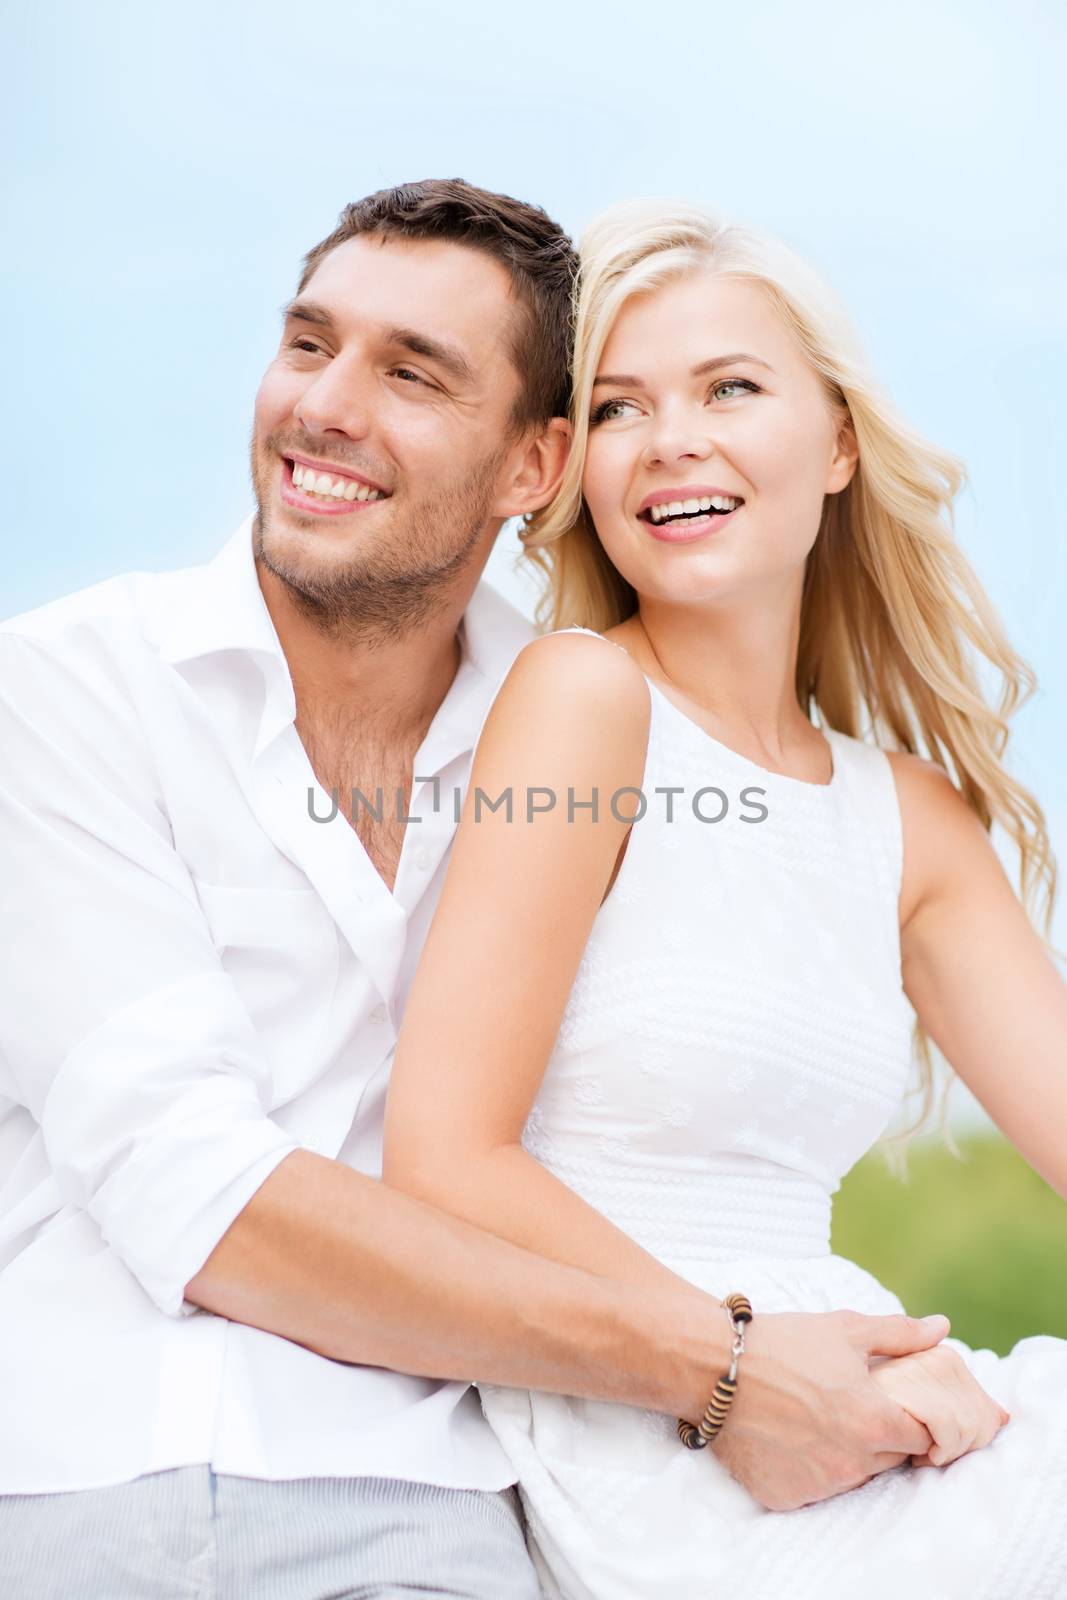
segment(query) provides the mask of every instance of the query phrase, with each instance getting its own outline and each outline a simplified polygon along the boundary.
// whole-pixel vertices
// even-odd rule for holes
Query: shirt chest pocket
[[[224,969],[232,979],[256,1029],[273,1074],[272,1108],[287,1102],[314,1081],[329,1064],[325,1054],[330,1012],[337,985],[339,958],[338,932],[332,917],[314,888],[257,888],[216,885],[194,877],[197,894]]]

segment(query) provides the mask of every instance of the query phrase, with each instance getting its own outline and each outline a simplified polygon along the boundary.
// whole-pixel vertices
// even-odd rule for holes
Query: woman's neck
[[[715,738],[764,765],[782,770],[807,759],[821,742],[796,698],[795,674],[799,632],[799,608],[789,596],[789,606],[761,606],[759,612],[670,605],[642,600],[636,613],[607,634],[626,648],[646,674],[668,690]]]

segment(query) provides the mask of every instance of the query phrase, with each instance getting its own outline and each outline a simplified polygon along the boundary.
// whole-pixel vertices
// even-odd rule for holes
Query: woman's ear
[[[505,518],[531,514],[546,505],[558,491],[568,460],[572,439],[572,427],[566,419],[558,417],[550,419],[543,429],[527,435],[517,446],[513,459],[513,470],[505,473],[492,516]]]
[[[838,493],[847,486],[854,474],[859,458],[859,449],[851,416],[846,412],[839,422],[835,445],[835,451],[831,464],[825,493]]]

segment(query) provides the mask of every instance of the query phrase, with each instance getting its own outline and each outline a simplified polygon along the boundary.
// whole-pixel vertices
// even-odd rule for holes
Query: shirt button
[[[300,1142],[303,1147],[314,1152],[319,1152],[321,1145],[321,1141],[317,1136],[310,1134],[306,1134],[300,1138]]]
[[[423,846],[417,852],[415,858],[416,867],[421,871],[425,871],[429,870],[433,862],[433,857],[431,852],[427,847]]]
[[[380,1024],[386,1021],[388,1013],[384,1004],[378,1004],[373,1008],[369,1014],[370,1020],[376,1024]]]

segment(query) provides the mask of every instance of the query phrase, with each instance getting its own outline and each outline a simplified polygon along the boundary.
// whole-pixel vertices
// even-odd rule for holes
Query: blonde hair
[[[986,593],[955,541],[952,505],[967,476],[961,461],[929,443],[900,415],[877,383],[849,318],[827,283],[783,242],[748,225],[720,220],[691,203],[644,200],[613,206],[591,224],[580,243],[581,272],[576,294],[572,453],[558,494],[520,533],[525,554],[546,584],[536,615],[541,626],[609,629],[637,611],[637,594],[609,561],[588,515],[581,489],[593,380],[611,327],[626,300],[695,270],[755,284],[768,295],[823,384],[829,408],[841,420],[850,419],[859,448],[858,465],[846,489],[825,497],[820,527],[805,566],[795,678],[798,702],[808,715],[814,701],[825,724],[883,747],[925,755],[945,769],[987,830],[998,820],[1018,847],[1021,899],[1033,920],[1039,889],[1044,891],[1043,942],[1051,955],[1060,956],[1049,940],[1058,879],[1044,812],[1036,799],[1003,765],[1010,718],[1037,688],[1035,672],[1013,648]],[[899,1147],[927,1121],[935,1097],[931,1040],[917,1018],[912,1037],[920,1071],[921,1107],[915,1120],[886,1144]],[[983,656],[1002,678],[995,709],[982,690],[971,652]],[[941,1103],[940,1130],[955,1149],[944,1125],[950,1074]]]

